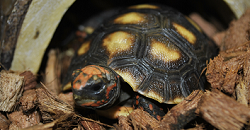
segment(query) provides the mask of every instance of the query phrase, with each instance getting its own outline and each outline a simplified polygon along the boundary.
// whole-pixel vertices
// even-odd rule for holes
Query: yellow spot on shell
[[[177,97],[173,100],[170,100],[165,103],[169,104],[178,104],[184,100],[184,98],[182,97]]]
[[[160,8],[158,6],[147,4],[142,4],[138,5],[130,6],[129,9],[155,9]]]
[[[124,51],[130,51],[133,46],[135,40],[135,36],[127,32],[122,31],[118,31],[113,33],[112,33],[106,36],[103,40],[103,45],[108,53],[109,53],[109,58],[111,58],[117,54],[118,53],[120,53]]]
[[[186,16],[185,15],[186,18],[197,30],[202,33],[202,29],[197,25],[199,24],[196,24],[193,20]]]
[[[120,16],[114,20],[114,23],[117,24],[138,24],[143,23],[147,21],[146,16],[146,14],[144,14],[136,12],[129,12],[131,13],[127,13]]]
[[[156,92],[152,91],[149,91],[147,95],[147,97],[151,98],[158,101],[158,102],[163,103],[164,100],[163,97]]]
[[[174,61],[180,58],[181,58],[181,54],[177,48],[170,47],[170,46],[168,47],[163,43],[159,41],[157,41],[154,39],[152,39],[151,42],[151,48],[150,52],[154,59],[158,59],[163,61],[165,62]]]
[[[178,97],[174,99],[174,103],[177,104],[183,101],[185,99],[183,98]]]
[[[189,42],[194,45],[196,41],[196,36],[191,32],[184,27],[178,24],[173,22],[174,23],[172,23],[174,27],[181,36],[183,37]]]
[[[122,70],[114,70],[117,74],[121,76],[125,82],[126,82],[131,86],[133,90],[137,90],[138,87],[141,82],[139,77],[137,77],[135,78],[133,74],[124,69]]]
[[[84,54],[89,50],[90,46],[90,41],[85,41],[87,42],[84,42],[78,50],[77,54],[79,55],[83,55]]]

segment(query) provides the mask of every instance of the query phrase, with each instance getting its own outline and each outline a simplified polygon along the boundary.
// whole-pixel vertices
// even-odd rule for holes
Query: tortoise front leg
[[[142,109],[143,110],[147,112],[152,116],[158,120],[161,120],[166,113],[162,107],[160,107],[167,104],[162,104],[154,100],[138,94],[136,94],[135,99],[133,103],[133,107],[136,108]]]

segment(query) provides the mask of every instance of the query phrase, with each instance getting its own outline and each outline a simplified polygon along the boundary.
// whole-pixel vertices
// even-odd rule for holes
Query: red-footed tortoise
[[[163,116],[161,109],[151,101],[145,99],[153,99],[160,103],[175,104],[179,103],[194,90],[204,90],[204,76],[200,77],[202,71],[206,65],[206,61],[215,56],[217,52],[215,44],[203,34],[202,30],[190,19],[174,9],[169,7],[154,5],[143,4],[134,6],[119,10],[112,16],[103,22],[89,38],[80,46],[75,58],[72,60],[68,74],[64,81],[64,90],[68,86],[72,86],[73,96],[76,104],[80,106],[95,109],[108,108],[112,106],[121,95],[121,88],[120,81],[128,83],[135,93],[146,97],[141,99],[137,95],[134,106],[141,107],[155,117],[159,119],[159,115]]]

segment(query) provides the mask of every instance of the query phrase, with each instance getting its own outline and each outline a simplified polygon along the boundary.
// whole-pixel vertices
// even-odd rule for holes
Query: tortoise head
[[[98,108],[107,108],[112,105],[113,105],[116,100],[119,97],[120,93],[120,82],[118,77],[116,73],[111,70],[110,68],[98,66],[96,65],[88,65],[81,69],[76,69],[72,74],[73,81],[72,79],[72,87],[73,95],[76,105],[82,106],[83,107],[95,109]]]

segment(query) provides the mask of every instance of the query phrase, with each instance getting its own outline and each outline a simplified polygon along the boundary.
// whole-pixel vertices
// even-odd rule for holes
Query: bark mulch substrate
[[[56,50],[50,50],[49,57],[44,79],[43,83],[37,83],[36,76],[28,71],[20,73],[2,70],[0,74],[1,78],[0,83],[0,102],[1,106],[0,119],[0,129],[24,129],[26,130],[33,129],[92,129],[96,130],[103,129],[124,129],[128,130],[137,129],[193,129],[197,130],[204,129],[249,129],[250,110],[248,107],[250,96],[250,36],[250,10],[248,10],[240,19],[231,23],[228,30],[212,36],[217,43],[221,50],[218,56],[211,60],[207,67],[205,74],[211,86],[204,92],[196,90],[182,102],[169,109],[168,113],[164,117],[161,121],[157,120],[144,111],[137,109],[130,113],[128,117],[121,116],[110,125],[103,123],[102,117],[99,117],[89,110],[75,108],[71,92],[63,93],[59,92],[60,84],[60,75],[65,73],[65,63],[68,63],[71,56],[66,55],[69,53],[60,53]]]

